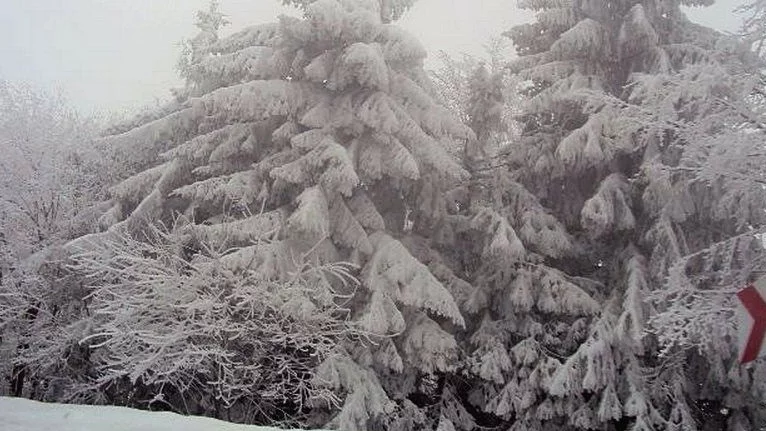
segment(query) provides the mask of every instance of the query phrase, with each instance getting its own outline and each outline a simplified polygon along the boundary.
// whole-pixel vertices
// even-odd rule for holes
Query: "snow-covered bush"
[[[75,247],[82,250],[72,256],[70,269],[82,277],[88,292],[88,335],[77,344],[88,351],[89,379],[69,389],[72,395],[102,402],[169,408],[177,411],[213,415],[240,422],[300,421],[310,405],[338,403],[337,395],[316,382],[316,366],[339,352],[339,344],[352,341],[361,334],[350,320],[347,304],[358,282],[351,274],[352,266],[342,263],[312,264],[305,255],[293,255],[283,245],[264,237],[253,237],[253,243],[245,247],[234,247],[205,238],[211,229],[186,225],[171,231],[152,224],[138,237],[124,233],[79,240]],[[231,232],[232,237],[243,233]]]

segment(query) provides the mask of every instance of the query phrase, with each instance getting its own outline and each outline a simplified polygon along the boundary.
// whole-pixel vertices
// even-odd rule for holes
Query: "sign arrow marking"
[[[740,359],[740,363],[746,363],[756,359],[761,349],[766,333],[766,302],[753,284],[738,292],[737,296],[753,320],[753,325],[748,337],[744,350]]]

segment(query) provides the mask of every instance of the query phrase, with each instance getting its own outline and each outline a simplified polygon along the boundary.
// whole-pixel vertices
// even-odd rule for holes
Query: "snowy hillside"
[[[99,431],[103,430],[116,431],[273,431],[277,428],[239,425],[203,417],[191,417],[165,412],[149,412],[121,407],[73,405],[45,403],[17,398],[0,397],[0,428],[4,431]]]

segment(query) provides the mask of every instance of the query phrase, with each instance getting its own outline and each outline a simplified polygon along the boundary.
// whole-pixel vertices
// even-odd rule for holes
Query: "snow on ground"
[[[45,403],[17,398],[0,397],[0,430],[5,431],[285,431],[274,428],[240,425],[203,417],[184,416],[167,412],[150,412],[122,407],[77,405]]]

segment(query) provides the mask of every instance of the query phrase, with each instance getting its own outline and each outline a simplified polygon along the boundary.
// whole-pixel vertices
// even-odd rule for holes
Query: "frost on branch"
[[[372,419],[378,416],[389,414],[393,411],[394,405],[381,386],[375,373],[370,370],[363,368],[343,353],[337,353],[326,360],[319,366],[315,380],[317,384],[330,387],[337,391],[341,390],[347,393],[340,413],[328,425],[343,431],[353,431],[365,428],[367,423]]]
[[[581,215],[581,223],[594,237],[618,231],[631,230],[635,225],[635,219],[631,210],[630,187],[623,177],[618,174],[613,174],[602,181],[596,194],[584,204]]]
[[[618,43],[623,56],[631,56],[654,47],[659,42],[659,37],[651,24],[647,18],[643,5],[637,4],[630,9],[627,19],[623,23],[620,29]]]
[[[458,326],[465,326],[463,318],[450,294],[444,287],[430,272],[426,266],[416,260],[400,242],[383,233],[375,233],[369,237],[375,251],[370,260],[363,269],[362,274],[363,285],[373,292],[383,292],[393,300],[407,306],[426,309],[437,315],[448,319]]]
[[[454,370],[458,351],[458,347],[453,335],[445,331],[434,321],[423,313],[419,313],[409,325],[407,332],[403,334],[402,349],[404,356],[412,365],[429,374]]]
[[[162,164],[141,172],[127,179],[110,189],[110,194],[117,200],[126,203],[133,204],[137,204],[141,201],[142,197],[146,195],[160,178],[164,171],[168,168],[167,164]]]
[[[329,89],[337,91],[342,90],[352,83],[357,83],[363,87],[377,89],[384,91],[389,90],[389,72],[380,45],[374,44],[355,43],[347,48],[341,53],[337,64],[326,85]]]
[[[508,209],[512,222],[516,228],[518,235],[526,246],[541,254],[555,258],[565,256],[572,252],[572,239],[561,222],[554,217],[547,209],[542,206],[539,200],[520,183],[514,182],[506,186],[505,192],[509,203]]]
[[[552,270],[545,270],[540,280],[540,287],[539,296],[536,303],[537,308],[541,311],[549,313],[580,315],[597,314],[600,310],[601,306],[582,289],[569,281],[556,271]]]
[[[526,253],[524,246],[514,230],[508,223],[506,219],[486,207],[485,209],[479,211],[472,220],[472,224],[475,229],[489,233],[490,237],[489,242],[485,247],[483,254],[485,258],[497,258],[507,264],[510,264],[523,258]]]
[[[645,335],[645,327],[647,323],[649,311],[648,307],[644,303],[645,299],[648,294],[649,284],[649,274],[647,274],[646,258],[635,252],[627,257],[625,272],[627,276],[626,282],[627,286],[625,292],[623,302],[623,311],[617,323],[617,337],[626,344],[635,343],[641,347],[641,341]]]
[[[580,21],[574,26],[562,34],[556,42],[551,46],[550,51],[553,56],[561,58],[565,57],[570,58],[573,56],[589,58],[609,55],[608,48],[610,45],[607,40],[607,35],[603,26],[598,22],[592,19],[587,18]]]
[[[292,214],[287,221],[289,229],[301,237],[315,241],[320,241],[329,235],[329,212],[327,200],[321,188],[317,187],[313,187],[306,190],[296,198],[299,207]]]
[[[556,154],[564,163],[578,170],[583,170],[589,168],[599,167],[603,163],[613,157],[611,153],[612,149],[604,130],[604,120],[603,115],[592,115],[582,127],[572,132],[565,138],[560,143]]]

